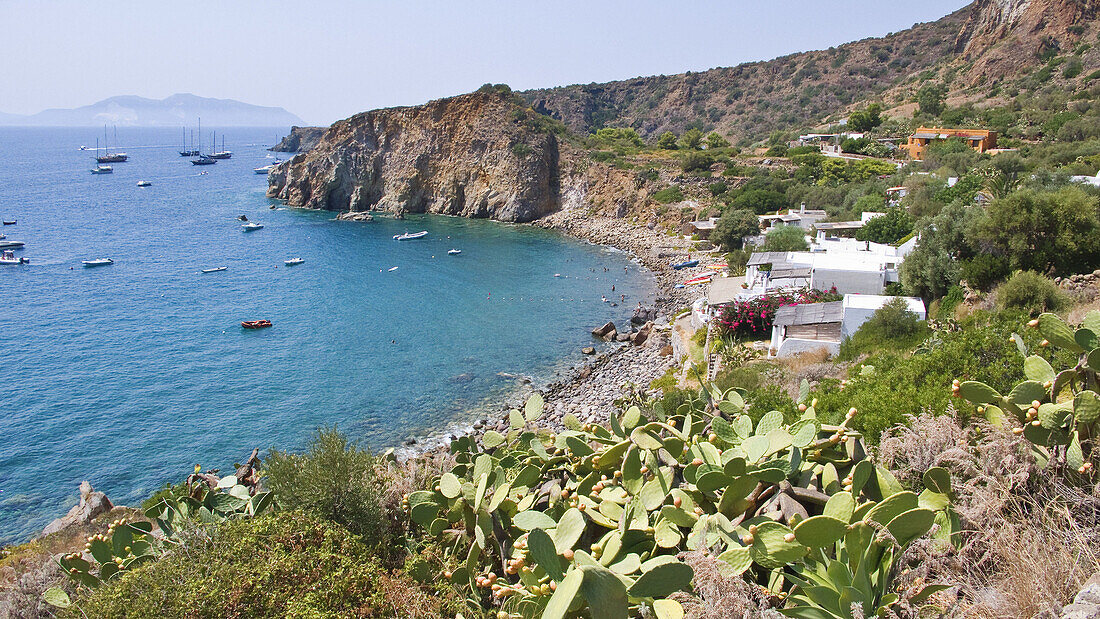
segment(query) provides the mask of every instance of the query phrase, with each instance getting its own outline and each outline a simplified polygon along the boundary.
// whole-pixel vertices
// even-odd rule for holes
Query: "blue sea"
[[[653,300],[653,277],[623,254],[532,227],[435,216],[379,217],[373,222],[338,222],[332,213],[287,208],[265,197],[266,177],[252,171],[275,160],[267,149],[287,128],[224,130],[232,159],[200,168],[179,155],[180,129],[119,129],[110,133],[113,148],[131,156],[110,175],[91,175],[92,154],[100,129],[0,128],[0,218],[18,222],[0,229],[11,240],[24,241],[29,265],[0,268],[0,544],[24,540],[77,502],[77,484],[86,479],[117,503],[134,505],[167,481],[180,481],[196,464],[226,469],[256,448],[300,449],[316,427],[332,424],[376,451],[401,444],[405,437],[439,434],[469,423],[516,389],[516,382],[498,373],[530,375],[539,383],[577,361],[594,324],[628,319],[636,303]],[[271,319],[273,329],[243,331],[241,320]],[[82,269],[81,260],[111,257],[114,265]],[[244,234],[238,215],[265,225],[262,230]],[[427,230],[425,239],[397,242],[392,235]],[[305,264],[287,268],[284,260],[301,256]],[[223,266],[226,271],[202,274],[201,269]]]

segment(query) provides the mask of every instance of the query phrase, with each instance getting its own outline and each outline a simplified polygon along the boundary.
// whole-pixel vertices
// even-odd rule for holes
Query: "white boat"
[[[304,263],[304,259],[300,257],[295,258],[284,261],[285,266],[292,266],[299,265]]]
[[[143,180],[139,180],[137,184],[138,187],[148,187],[152,185],[152,183],[148,181]]]
[[[395,266],[387,270],[390,272],[396,271],[398,268],[399,267]]]
[[[24,247],[24,242],[20,241],[16,241],[0,240],[0,250],[7,249],[16,249]]]
[[[90,170],[92,174],[113,174],[113,168],[109,165],[98,165],[94,168]]]
[[[275,167],[275,163],[270,165],[254,168],[254,172],[257,174],[265,174],[263,175],[269,174]]]
[[[223,271],[227,270],[227,266],[223,266],[221,267],[220,267],[204,269],[200,272],[204,273],[210,273]]]
[[[0,253],[0,265],[16,265],[29,263],[29,259],[21,257],[17,258],[12,250],[7,250]]]
[[[241,226],[242,230],[245,232],[250,232],[258,230],[263,228],[264,226],[261,224],[253,222],[249,222]]]
[[[457,255],[461,254],[462,250],[458,249],[452,249],[447,252],[450,255]]]
[[[102,258],[100,259],[86,260],[82,261],[83,267],[96,267],[109,265],[113,264],[113,260],[108,258]]]
[[[409,240],[421,238],[427,235],[428,233],[427,230],[415,233],[407,233],[392,236],[394,240]]]

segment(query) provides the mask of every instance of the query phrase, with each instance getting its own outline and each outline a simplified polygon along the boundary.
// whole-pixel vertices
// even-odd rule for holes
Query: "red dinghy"
[[[255,320],[251,321],[243,321],[241,324],[242,327],[246,329],[256,329],[267,328],[272,326],[272,322],[268,320]]]

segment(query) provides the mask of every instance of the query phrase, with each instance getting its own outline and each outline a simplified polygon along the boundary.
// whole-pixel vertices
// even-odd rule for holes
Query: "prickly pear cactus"
[[[693,570],[675,556],[684,550],[707,549],[718,554],[729,574],[745,573],[780,596],[800,586],[789,566],[809,564],[845,551],[847,541],[901,548],[933,527],[934,522],[950,523],[946,492],[905,493],[890,473],[868,460],[861,436],[847,426],[858,411],[851,410],[842,425],[823,425],[816,417],[812,402],[800,405],[801,418],[789,426],[777,410],[752,423],[740,391],[717,392],[712,388],[668,416],[658,409],[650,418],[637,405],[610,419],[609,427],[581,423],[566,415],[565,430],[555,434],[534,427],[543,410],[542,398],[534,395],[522,411],[511,411],[508,435],[488,431],[480,443],[466,436],[451,444],[458,465],[433,481],[431,487],[404,498],[409,518],[449,546],[459,567],[443,576],[468,585],[473,597],[485,607],[500,607],[500,616],[558,618],[578,616],[583,611],[594,617],[624,617],[645,612],[661,618],[682,618],[684,610],[668,595],[690,588]],[[888,532],[887,538],[858,534],[863,529]]]
[[[127,522],[124,518],[111,522],[106,534],[99,534],[88,537],[83,552],[67,554],[59,559],[60,566],[72,580],[88,587],[97,587],[103,582],[113,579],[145,562],[156,559],[151,538],[152,524],[148,522]]]
[[[1023,369],[1027,379],[1017,385],[1006,395],[981,382],[955,380],[952,386],[953,395],[964,399],[977,406],[977,411],[993,424],[1011,427],[1013,433],[1023,436],[1033,445],[1033,450],[1041,466],[1052,465],[1066,469],[1069,475],[1091,479],[1094,474],[1095,438],[1100,430],[1100,338],[1100,312],[1093,310],[1086,315],[1081,326],[1074,329],[1055,314],[1045,313],[1028,323],[1028,327],[1036,329],[1044,336],[1039,350],[1030,354],[1020,337],[1014,333],[1013,337],[1023,357]],[[1057,371],[1051,362],[1053,355],[1051,349],[1060,349],[1077,356],[1077,364]]]

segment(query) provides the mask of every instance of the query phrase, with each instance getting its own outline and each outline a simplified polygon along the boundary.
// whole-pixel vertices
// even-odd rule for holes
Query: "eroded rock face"
[[[285,200],[291,206],[341,211],[387,210],[395,213],[422,212],[523,222],[531,221],[558,209],[560,202],[558,140],[551,134],[532,131],[527,120],[529,114],[508,95],[481,92],[433,101],[420,106],[369,111],[338,122],[327,130],[314,148],[277,167],[269,177],[268,196]]]
[[[306,127],[292,126],[291,133],[284,137],[277,145],[273,146],[270,150],[274,152],[287,152],[294,153],[305,152],[315,147],[326,130],[326,127]]]

